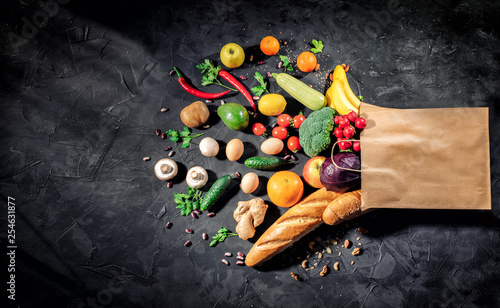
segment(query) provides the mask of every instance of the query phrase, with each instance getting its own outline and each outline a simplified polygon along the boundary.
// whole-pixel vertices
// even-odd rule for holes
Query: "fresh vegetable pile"
[[[225,154],[229,163],[243,164],[250,169],[259,170],[268,180],[267,195],[276,206],[291,207],[301,200],[304,189],[304,182],[314,188],[326,187],[327,190],[341,193],[358,188],[360,181],[360,134],[367,124],[366,120],[358,115],[362,97],[356,96],[349,85],[346,73],[350,67],[338,64],[329,77],[331,85],[324,94],[290,74],[296,69],[305,74],[320,71],[320,66],[317,55],[323,53],[324,43],[313,38],[310,50],[302,51],[293,63],[287,55],[280,54],[280,41],[270,35],[260,41],[261,52],[269,58],[278,60],[278,73],[263,74],[258,71],[253,72],[254,81],[242,76],[236,77],[233,70],[244,64],[246,56],[242,47],[232,42],[224,46],[220,53],[220,62],[233,71],[228,71],[208,58],[195,67],[201,70],[202,78],[193,82],[206,86],[220,86],[226,89],[222,92],[211,93],[198,90],[182,74],[179,68],[175,67],[170,75],[177,75],[180,86],[188,93],[205,101],[196,101],[186,106],[180,114],[181,120],[186,126],[182,131],[172,127],[163,133],[157,129],[156,134],[175,142],[182,141],[181,149],[191,146],[191,140],[207,133],[193,133],[190,128],[208,128],[209,117],[218,116],[227,128],[239,134],[255,134],[255,141],[263,154],[245,158],[245,145],[240,139],[220,140],[227,144]],[[246,173],[243,177],[238,173],[222,175],[209,185],[207,171],[201,166],[191,166],[186,175],[175,172],[174,176],[185,176],[189,187],[187,193],[174,192],[174,201],[182,216],[190,215],[195,218],[215,205],[224,206],[220,202],[235,180],[240,182],[241,190],[247,195],[266,188],[260,186],[259,175],[253,172]],[[204,137],[199,144],[200,153],[209,159],[216,156],[223,159],[218,140],[211,137]],[[312,159],[304,167],[302,177],[294,172],[282,170],[298,162],[296,154],[302,152]],[[238,235],[221,226],[208,246],[213,246],[229,237]],[[221,99],[231,99],[236,91],[246,100],[245,104],[227,102]],[[207,104],[213,103],[215,99],[220,99],[216,114],[209,112]],[[168,188],[173,186],[172,177],[161,173],[158,178],[167,181]],[[302,107],[298,114],[285,113],[291,105]],[[252,64],[253,55],[249,55],[250,65],[261,66],[265,61]],[[249,91],[245,82],[254,84]],[[202,239],[207,240],[208,236],[205,232]],[[207,216],[212,217],[216,214],[211,212]],[[171,151],[168,156],[172,157],[175,152]],[[170,221],[166,228],[173,227]],[[192,245],[190,240],[184,246]],[[266,213],[259,213],[261,218]]]

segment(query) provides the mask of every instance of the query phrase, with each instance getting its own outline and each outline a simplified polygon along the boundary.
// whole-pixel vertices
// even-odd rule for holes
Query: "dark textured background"
[[[1,1],[0,89],[2,150],[0,179],[2,247],[6,247],[7,198],[16,198],[16,307],[91,307],[500,307],[498,179],[500,78],[499,2],[441,0],[406,3],[398,1],[201,1],[153,2],[60,0],[58,5],[53,1]],[[187,190],[182,175],[170,190],[152,172],[155,161],[167,155],[163,148],[174,143],[155,136],[155,129],[183,128],[178,116],[180,109],[197,99],[183,91],[169,72],[175,64],[200,88],[200,74],[195,65],[207,58],[217,61],[221,46],[234,41],[258,56],[254,48],[266,34],[289,42],[280,52],[294,60],[313,38],[322,40],[326,45],[319,57],[320,73],[304,75],[303,80],[323,92],[327,74],[341,63],[350,64],[349,81],[373,105],[402,108],[461,107],[490,107],[490,118],[493,212],[453,211],[378,210],[337,228],[323,226],[261,269],[236,266],[234,256],[229,267],[220,262],[225,252],[248,252],[254,242],[231,238],[211,249],[200,237],[203,232],[213,235],[222,225],[234,231],[232,212],[238,200],[248,200],[233,181],[229,195],[215,209],[216,217],[182,217],[173,205],[173,193]],[[209,169],[212,180],[231,171],[249,172],[241,162],[228,162],[223,154],[215,158],[200,157],[196,142],[188,149],[177,149],[174,158],[184,171],[197,163]],[[205,134],[215,138],[223,145],[234,137],[242,138],[247,146],[244,158],[257,153],[260,139],[248,131],[233,133],[214,116]],[[249,77],[244,85],[254,87],[253,72],[277,72],[278,57],[266,57],[264,66],[247,63],[231,72]],[[305,271],[296,257],[304,257],[310,240],[318,241],[317,252],[329,247],[334,251],[321,259],[317,269]],[[346,238],[363,247],[363,255],[354,257],[340,245]],[[269,213],[257,236],[284,211],[270,204]],[[340,269],[320,278],[320,267],[340,261]],[[292,169],[300,174],[307,157],[299,153],[299,164]],[[290,98],[287,111],[294,114],[301,107]],[[248,105],[241,94],[225,99]],[[305,279],[299,283],[289,275],[293,270]],[[271,91],[283,93],[272,80]],[[184,232],[186,226],[196,230],[192,236]],[[189,238],[195,244],[187,249],[183,244]],[[370,232],[362,236],[356,228],[365,228]],[[439,122],[426,133],[431,134],[440,126]],[[161,107],[170,107],[168,113],[159,113]],[[172,229],[164,228],[167,221],[173,221]],[[264,181],[271,173],[259,172]],[[7,274],[7,260],[0,271]],[[142,157],[149,156],[153,159],[144,163]],[[339,237],[337,246],[329,241]],[[209,107],[215,111],[218,100]],[[164,206],[168,213],[160,215]],[[3,290],[2,301],[8,296]]]

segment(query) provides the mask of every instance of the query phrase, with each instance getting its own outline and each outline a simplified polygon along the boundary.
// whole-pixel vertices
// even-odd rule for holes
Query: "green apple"
[[[220,56],[221,61],[226,67],[231,68],[236,68],[242,65],[245,59],[245,55],[244,51],[242,47],[235,43],[228,43],[221,49]]]

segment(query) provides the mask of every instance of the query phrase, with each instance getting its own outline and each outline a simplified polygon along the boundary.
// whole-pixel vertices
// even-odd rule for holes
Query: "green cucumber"
[[[203,198],[201,203],[200,208],[203,211],[208,209],[216,203],[223,195],[229,187],[232,179],[232,173],[221,177],[214,182]]]
[[[245,165],[250,168],[260,170],[274,170],[284,165],[294,163],[277,157],[268,156],[270,157],[261,156],[257,156],[255,157],[251,157],[245,160]]]

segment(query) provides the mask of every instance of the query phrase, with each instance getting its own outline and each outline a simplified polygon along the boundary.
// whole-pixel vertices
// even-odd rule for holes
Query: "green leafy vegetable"
[[[323,45],[322,41],[318,41],[314,39],[312,41],[313,48],[311,48],[311,52],[316,53],[321,53],[323,50],[324,45]]]
[[[190,214],[194,210],[198,210],[202,199],[202,190],[192,188],[188,187],[188,194],[180,193],[174,193],[174,202],[178,205],[175,207],[181,210],[181,215],[186,216]]]
[[[363,101],[363,96],[359,95],[361,96],[357,96],[360,101]]]
[[[254,76],[256,80],[260,83],[260,86],[252,87],[251,90],[253,94],[257,96],[261,96],[264,93],[269,93],[269,91],[267,89],[267,82],[265,82],[264,78],[260,72],[255,72]]]
[[[289,61],[288,57],[287,57],[283,55],[279,55],[281,61],[283,62],[282,67],[284,70],[284,72],[291,71],[293,71],[293,68]]]
[[[211,61],[209,59],[205,59],[205,62],[200,64],[196,65],[196,68],[200,69],[204,75],[202,78],[202,85],[205,86],[212,84],[216,84],[231,90],[236,91],[236,90],[223,84],[218,78],[219,71],[221,70],[221,66],[215,66],[215,64]]]
[[[204,135],[204,133],[194,134],[193,135],[188,127],[184,127],[184,130],[179,132],[176,130],[171,129],[165,132],[165,134],[169,136],[171,141],[176,142],[180,141],[182,138],[182,143],[181,148],[186,148],[190,146],[191,139]]]
[[[223,227],[221,227],[216,235],[212,237],[212,240],[209,246],[212,247],[216,245],[220,242],[222,242],[228,237],[237,236],[237,234],[233,233],[232,233],[227,229]]]

